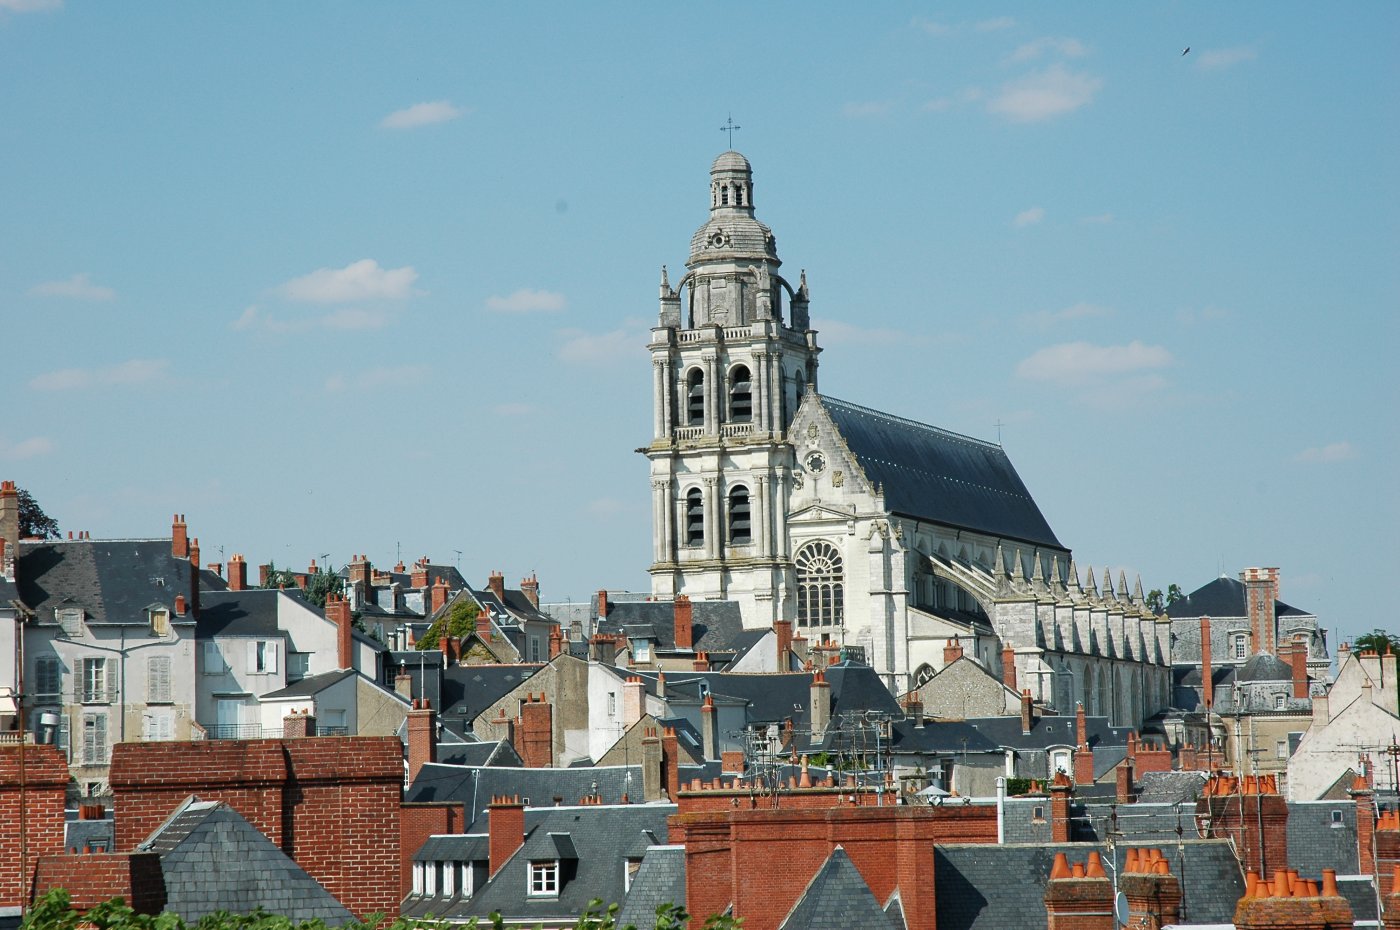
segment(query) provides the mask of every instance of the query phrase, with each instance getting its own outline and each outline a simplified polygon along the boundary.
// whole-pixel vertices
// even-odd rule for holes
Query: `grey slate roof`
[[[780,926],[780,930],[864,930],[868,928],[895,927],[842,847],[838,845],[813,877],[804,892]]]
[[[987,739],[1002,747],[1021,750],[1042,749],[1052,746],[1077,745],[1077,724],[1075,716],[1043,716],[1034,720],[1029,734],[1022,734],[1020,715],[973,718],[965,721]],[[1131,727],[1111,727],[1107,717],[1086,716],[1086,738],[1091,748],[1125,747]]]
[[[21,541],[15,578],[22,603],[35,613],[38,624],[55,624],[54,608],[75,606],[84,609],[88,624],[147,624],[146,607],[158,603],[172,610],[171,624],[180,625],[194,622],[193,613],[181,618],[173,614],[176,595],[190,596],[192,567],[187,559],[176,559],[172,554],[171,539],[114,540]],[[204,593],[225,589],[226,582],[215,573],[199,570],[202,602]]]
[[[437,754],[439,763],[458,766],[497,766],[516,767],[523,766],[523,762],[512,745],[505,741],[481,741],[479,742],[467,742],[445,745],[440,743]]]
[[[452,666],[440,672],[440,715],[445,721],[450,719],[455,723],[461,720],[471,720],[541,669],[543,664],[461,665]],[[417,675],[416,669],[410,669],[410,674]]]
[[[262,699],[274,699],[310,697],[335,684],[347,678],[358,674],[354,669],[342,669],[303,678],[279,690],[263,695]]]
[[[684,904],[686,899],[684,846],[654,846],[646,850],[640,866],[633,878],[631,887],[617,914],[617,926],[633,925],[638,930],[655,930],[657,909],[666,904]]]
[[[934,874],[937,927],[941,930],[1000,930],[1046,926],[1044,891],[1055,853],[1065,851],[1071,860],[1082,862],[1092,848],[1107,858],[1107,847],[1092,844],[996,845],[936,845]],[[1236,905],[1244,890],[1243,877],[1226,840],[1189,840],[1179,847],[1174,843],[1162,847],[1172,872],[1180,878],[1183,897],[1181,916],[1183,924],[1231,924]],[[1015,894],[1008,891],[1007,876],[1015,876],[1017,883]],[[1118,865],[1126,854],[1126,845],[1118,846]]]
[[[468,809],[464,832],[485,832],[488,826],[486,810],[492,797],[498,795],[519,796],[536,807],[552,805],[556,797],[561,798],[561,804],[575,805],[581,797],[597,793],[606,805],[618,805],[624,793],[635,803],[642,799],[642,774],[640,765],[575,768],[515,768],[488,766],[460,766],[432,763],[423,767],[404,796],[410,802],[450,800],[463,802]],[[681,778],[699,777],[698,769],[691,775],[690,767],[681,766]]]
[[[1145,773],[1138,777],[1139,785],[1137,796],[1138,803],[1149,803],[1172,804],[1181,803],[1194,804],[1198,797],[1206,779],[1206,774],[1202,772],[1181,771]]]
[[[412,856],[414,861],[423,862],[451,861],[466,862],[489,860],[489,834],[448,834],[430,836]]]
[[[1204,616],[1215,618],[1248,618],[1244,584],[1235,578],[1222,576],[1197,589],[1166,608],[1167,615],[1173,619],[1194,619]],[[1275,616],[1312,616],[1307,612],[1293,607],[1279,600],[1275,600]]]
[[[68,850],[82,850],[89,847],[94,850],[115,851],[114,832],[114,821],[110,819],[100,819],[96,820],[69,820],[65,822],[64,848]]]
[[[1288,850],[1288,865],[1306,877],[1320,878],[1322,868],[1335,868],[1340,875],[1359,873],[1356,826],[1356,806],[1348,801],[1328,801],[1290,802],[1287,828]],[[1340,813],[1340,819],[1334,821],[1334,812]]]
[[[277,598],[282,595],[302,599],[300,590],[248,589],[248,590],[201,594],[201,613],[196,625],[196,636],[202,640],[218,636],[271,636],[279,634]]]
[[[675,650],[674,603],[667,601],[661,602],[633,601],[610,604],[608,616],[598,622],[598,632],[607,634],[624,633],[630,637],[654,638],[660,651]],[[693,601],[692,606],[692,632],[695,651],[725,652],[738,651],[747,641],[738,602],[733,601]]]
[[[1063,549],[1002,447],[826,396],[819,399],[871,482],[883,486],[886,505],[892,512],[948,525]]]
[[[335,926],[352,920],[354,916],[302,869],[234,810],[221,803],[196,801],[192,798],[139,848],[159,853],[167,892],[167,907],[190,923],[218,910],[245,914],[258,906],[296,922],[319,918]]]
[[[1272,655],[1265,653],[1256,653],[1250,657],[1238,671],[1235,680],[1242,683],[1260,681],[1291,681],[1292,675],[1291,667]]]

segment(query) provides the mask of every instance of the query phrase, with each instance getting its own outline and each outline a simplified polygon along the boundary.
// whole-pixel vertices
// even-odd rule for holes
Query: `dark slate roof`
[[[1078,806],[1072,826],[1074,839],[1082,841],[1101,841],[1111,833],[1121,836],[1120,841],[1133,845],[1174,842],[1178,839],[1178,827],[1182,831],[1181,836],[1194,836],[1194,805],[1140,802],[1126,805],[1116,803],[1115,797],[1111,793]]]
[[[82,850],[89,847],[94,850],[115,851],[114,832],[114,821],[110,819],[99,819],[95,820],[68,820],[65,824],[64,848],[68,850]]]
[[[523,766],[523,762],[512,745],[504,741],[472,742],[449,745],[439,744],[437,755],[439,763],[461,766],[501,766],[512,767]]]
[[[1002,746],[966,721],[942,721],[926,720],[922,727],[916,726],[912,719],[901,719],[892,722],[892,750],[896,753],[925,753],[948,752],[999,753]]]
[[[1175,619],[1194,619],[1204,616],[1215,618],[1248,618],[1248,612],[1245,594],[1245,585],[1239,580],[1222,575],[1168,606],[1165,611],[1169,617]],[[1297,609],[1277,599],[1275,605],[1275,617],[1292,616],[1312,616],[1309,612]]]
[[[1250,657],[1238,671],[1236,677],[1236,682],[1273,681],[1291,681],[1292,677],[1291,667],[1272,655],[1265,653],[1256,653]]]
[[[201,594],[201,613],[196,626],[196,636],[202,640],[223,635],[244,636],[271,636],[279,634],[277,597],[282,596],[293,597],[304,601],[300,590],[246,589],[247,590]]]
[[[1182,771],[1144,773],[1138,777],[1139,783],[1137,797],[1138,803],[1149,803],[1170,804],[1183,803],[1194,804],[1198,797],[1206,779],[1205,773]]]
[[[526,809],[525,814],[526,839],[523,845],[477,893],[467,900],[452,903],[436,916],[451,918],[482,917],[498,910],[508,921],[548,921],[562,917],[571,925],[594,898],[616,903],[625,896],[625,860],[627,851],[644,831],[664,836],[668,817],[677,811],[673,804],[656,805],[594,806]],[[560,858],[562,886],[557,897],[533,898],[527,895],[530,858]],[[405,916],[421,916],[412,900],[404,910]]]
[[[1001,845],[936,845],[934,874],[937,927],[941,930],[1004,930],[1008,928],[1044,927],[1047,922],[1044,891],[1055,853],[1065,851],[1072,862],[1083,862],[1092,848],[1107,858],[1107,847],[1089,844]],[[1236,905],[1244,890],[1244,881],[1226,840],[1189,840],[1178,846],[1174,843],[1162,848],[1172,872],[1180,878],[1183,897],[1181,916],[1183,924],[1231,924]],[[1118,845],[1119,865],[1126,854],[1126,844]],[[1008,887],[1008,875],[1018,879],[1013,893]]]
[[[1348,801],[1333,801],[1289,802],[1287,830],[1288,850],[1288,865],[1306,877],[1320,877],[1323,868],[1335,868],[1340,875],[1355,874],[1360,871],[1358,859],[1355,804]],[[1334,812],[1340,812],[1340,818],[1334,822]]]
[[[16,581],[22,603],[35,613],[38,624],[55,624],[54,608],[77,607],[84,609],[88,624],[147,624],[146,607],[158,603],[172,610],[172,624],[194,623],[193,614],[180,618],[173,614],[176,595],[190,596],[190,561],[173,557],[170,538],[163,539],[20,542]],[[227,585],[216,573],[200,570],[201,602],[205,593],[223,589]]]
[[[199,802],[192,798],[139,848],[159,853],[167,892],[167,908],[190,923],[219,910],[246,914],[259,906],[297,922],[319,918],[335,926],[352,920],[354,916],[302,869],[232,808],[217,802]]]
[[[893,512],[930,521],[1063,549],[1002,447],[829,397],[818,398],[871,482],[883,486],[886,506]]]
[[[842,847],[838,845],[814,876],[782,924],[779,930],[864,930],[881,927],[895,927]]]
[[[540,670],[543,664],[459,665],[450,667],[441,672],[441,693],[439,705],[442,717],[471,720]],[[410,674],[416,674],[416,670],[410,669]]]
[[[1051,746],[1077,745],[1076,716],[1043,716],[1034,720],[1030,734],[1022,734],[1020,715],[991,717],[971,718],[966,721],[987,739],[1002,747],[1021,750],[1044,749]],[[1111,727],[1106,717],[1086,715],[1086,736],[1090,747],[1126,747],[1128,734],[1134,730],[1130,727]]]
[[[461,766],[430,763],[423,767],[404,796],[408,802],[453,800],[463,803],[469,808],[464,832],[485,832],[489,826],[486,811],[492,796],[503,795],[518,796],[535,806],[550,806],[557,796],[563,804],[576,805],[580,798],[597,792],[606,806],[619,804],[624,793],[633,801],[641,800],[643,787],[641,765],[570,768],[518,768],[487,766]],[[693,777],[687,767],[681,766],[682,779]]]
[[[20,599],[19,587],[11,580],[6,578],[0,577],[0,605],[8,604],[11,601]]]
[[[646,850],[640,866],[633,878],[631,887],[617,914],[616,922],[619,927],[633,926],[638,930],[655,930],[658,907],[667,904],[683,905],[686,898],[685,875],[685,851],[683,845],[652,846]]]
[[[660,651],[675,650],[674,603],[667,601],[610,603],[608,616],[598,623],[598,632],[607,634],[624,633],[629,637],[654,638]],[[746,643],[739,605],[736,601],[693,601],[692,606],[692,632],[695,651],[736,652]]]
[[[1351,907],[1353,918],[1353,926],[1379,925],[1379,915],[1377,909],[1376,892],[1370,875],[1358,875],[1344,876],[1339,874],[1337,878],[1338,890]]]
[[[347,678],[358,674],[354,669],[342,669],[303,678],[298,681],[279,690],[262,695],[262,699],[273,699],[310,697],[335,684]]]
[[[460,834],[431,835],[412,856],[413,860],[423,862],[452,861],[468,862],[489,860],[489,834],[464,835]]]

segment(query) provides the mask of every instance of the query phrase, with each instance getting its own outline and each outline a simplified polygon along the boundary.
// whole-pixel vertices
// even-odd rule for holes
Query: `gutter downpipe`
[[[997,800],[997,842],[1000,846],[1005,843],[1005,805],[1007,781],[1006,776],[998,776],[996,780]]]

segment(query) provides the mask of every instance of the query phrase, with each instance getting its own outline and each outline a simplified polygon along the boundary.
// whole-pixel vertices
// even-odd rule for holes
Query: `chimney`
[[[488,821],[489,877],[494,877],[510,857],[523,845],[525,828],[524,807],[518,795],[493,797],[489,806]]]
[[[1088,742],[1087,731],[1087,725],[1084,708],[1082,702],[1076,705],[1076,723],[1077,747],[1074,753],[1074,778],[1076,783],[1082,786],[1092,785],[1094,781],[1093,754]]]
[[[184,594],[178,594],[175,599],[175,612],[177,616],[182,617],[187,616],[187,602]]]
[[[695,654],[693,662],[693,670],[697,672],[708,672],[710,669],[710,663],[707,652],[702,651]]]
[[[499,602],[504,606],[505,602],[504,575],[497,571],[493,571],[488,578],[488,587],[493,593]]]
[[[551,661],[564,651],[564,637],[562,631],[557,625],[551,628],[549,636],[549,656]]]
[[[597,619],[604,619],[608,616],[609,607],[607,593],[606,589],[599,589],[597,593]]]
[[[271,563],[266,563],[258,565],[259,575],[259,583],[258,587],[264,589],[268,588],[272,567]]]
[[[1278,596],[1278,568],[1249,568],[1240,573],[1240,580],[1245,585],[1246,606],[1250,623],[1253,654],[1263,653],[1276,654],[1276,626],[1275,603]]]
[[[677,801],[680,789],[678,739],[675,729],[671,727],[665,727],[661,740],[662,748],[662,759],[667,795],[673,803]]]
[[[1348,793],[1352,797],[1355,807],[1356,827],[1359,867],[1359,874],[1370,875],[1376,872],[1376,858],[1373,852],[1375,848],[1376,814],[1374,793],[1364,776],[1357,775]]]
[[[958,640],[954,638],[948,638],[943,651],[943,662],[945,667],[958,659],[963,657],[964,653],[963,648]]]
[[[18,546],[20,534],[18,490],[15,481],[5,480],[0,482],[0,546],[4,554],[0,556],[0,574],[12,577],[6,568],[5,559],[17,560],[19,551]]]
[[[1133,790],[1134,770],[1132,758],[1125,758],[1115,769],[1116,802],[1120,804],[1132,803],[1134,799]]]
[[[536,575],[532,572],[531,576],[520,581],[520,589],[523,595],[533,608],[539,609],[539,584]]]
[[[394,689],[397,694],[403,697],[411,702],[413,697],[412,690],[412,676],[407,672],[406,667],[401,665],[399,670],[394,679]]]
[[[434,614],[443,609],[447,605],[449,587],[445,579],[440,576],[437,581],[432,584],[430,588],[430,608],[429,613]]]
[[[701,730],[702,736],[703,756],[705,761],[719,760],[718,715],[714,702],[713,695],[706,693],[702,707],[702,721]]]
[[[1232,922],[1238,930],[1275,930],[1279,928],[1298,928],[1302,930],[1336,930],[1353,927],[1353,915],[1348,900],[1338,892],[1335,869],[1323,869],[1321,888],[1315,881],[1298,878],[1295,871],[1278,869],[1271,883],[1249,871],[1245,895],[1238,901]]]
[[[644,732],[642,743],[642,778],[643,798],[645,802],[661,801],[665,796],[663,792],[664,778],[662,759],[662,744],[656,727],[647,727]]]
[[[324,611],[326,619],[337,627],[337,669],[354,669],[353,654],[353,624],[349,602],[337,594],[331,593],[327,595]]]
[[[1021,698],[1020,705],[1022,734],[1027,735],[1031,733],[1033,726],[1033,700],[1029,689],[1023,689],[1021,693]]]
[[[172,557],[179,559],[189,558],[189,546],[187,525],[183,514],[175,514],[172,520]],[[6,482],[12,486],[13,482]]]
[[[1292,695],[1295,699],[1307,699],[1310,693],[1307,667],[1308,651],[1307,645],[1302,642],[1295,641],[1287,647],[1289,652],[1286,658],[1291,667],[1293,688]]]
[[[1070,843],[1070,803],[1071,783],[1068,775],[1061,771],[1056,773],[1050,784],[1052,843]]]
[[[1002,649],[1002,676],[1004,685],[1013,691],[1017,691],[1017,682],[1014,649],[1008,646]]]
[[[235,553],[230,558],[228,565],[228,584],[229,590],[240,591],[247,589],[247,565],[243,555]]]
[[[791,667],[791,655],[793,636],[792,620],[775,620],[773,625],[776,635],[776,652],[777,660],[776,671],[781,672],[788,672]]]
[[[311,737],[316,736],[316,718],[310,711],[303,711],[299,713],[293,709],[283,720],[283,738],[289,739]]]
[[[629,728],[638,722],[644,714],[645,702],[645,689],[643,679],[638,676],[629,676],[623,683],[623,699],[622,704],[623,712],[622,725]]]
[[[348,582],[352,586],[359,585],[368,598],[372,583],[371,563],[365,554],[356,554],[347,567]]]
[[[489,638],[492,632],[492,627],[491,614],[489,609],[483,608],[477,614],[475,620],[475,629],[476,633],[480,638],[485,639]]]
[[[675,648],[679,650],[690,650],[694,648],[693,625],[693,608],[689,597],[685,595],[678,595],[674,601],[674,630]]]
[[[1171,873],[1168,861],[1160,849],[1129,849],[1119,880],[1119,890],[1127,900],[1129,915],[1128,927],[1161,930],[1162,926],[1178,924],[1180,918],[1181,888],[1179,879]]]
[[[527,768],[547,768],[553,765],[552,705],[546,700],[547,694],[542,692],[537,695],[530,693],[528,701],[521,705],[516,732],[516,750]]]
[[[1045,891],[1045,906],[1047,913],[1047,930],[1115,930],[1113,883],[1107,877],[1098,853],[1091,850],[1086,862],[1070,865],[1064,852],[1056,853]]]
[[[189,600],[190,612],[197,618],[200,612],[200,596],[199,541],[195,537],[189,546],[190,582],[190,593]]]
[[[1213,707],[1213,672],[1211,658],[1211,618],[1203,615],[1200,620],[1202,695],[1205,710],[1208,714]]]
[[[437,756],[438,733],[437,714],[426,697],[412,700],[411,708],[408,712],[406,725],[407,733],[407,752],[410,784],[415,780],[422,767],[426,764],[436,762]]]
[[[821,740],[830,721],[830,686],[822,669],[817,669],[813,674],[810,686],[810,726],[813,741]]]
[[[224,564],[219,562],[210,562],[205,566],[208,571],[220,577],[223,577]]]
[[[427,558],[425,557],[414,564],[413,569],[410,575],[410,587],[420,591],[428,588],[430,581]]]
[[[904,701],[904,713],[906,718],[912,720],[916,729],[924,726],[923,702],[920,692],[916,690],[908,693]]]

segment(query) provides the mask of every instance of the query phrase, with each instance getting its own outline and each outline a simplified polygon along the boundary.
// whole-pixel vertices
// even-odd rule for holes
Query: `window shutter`
[[[257,659],[258,653],[258,641],[250,639],[247,643],[247,657],[246,672],[251,674],[259,672]]]
[[[266,642],[265,657],[265,670],[269,673],[278,673],[278,655],[279,643],[275,640]]]
[[[146,741],[151,741],[156,739],[157,723],[157,718],[151,714],[143,715],[143,739]]]
[[[171,661],[169,657],[150,657],[148,663],[147,702],[169,702],[171,698]]]
[[[61,688],[61,679],[59,661],[56,657],[46,656],[38,659],[36,666],[37,690],[39,695],[59,695]]]

